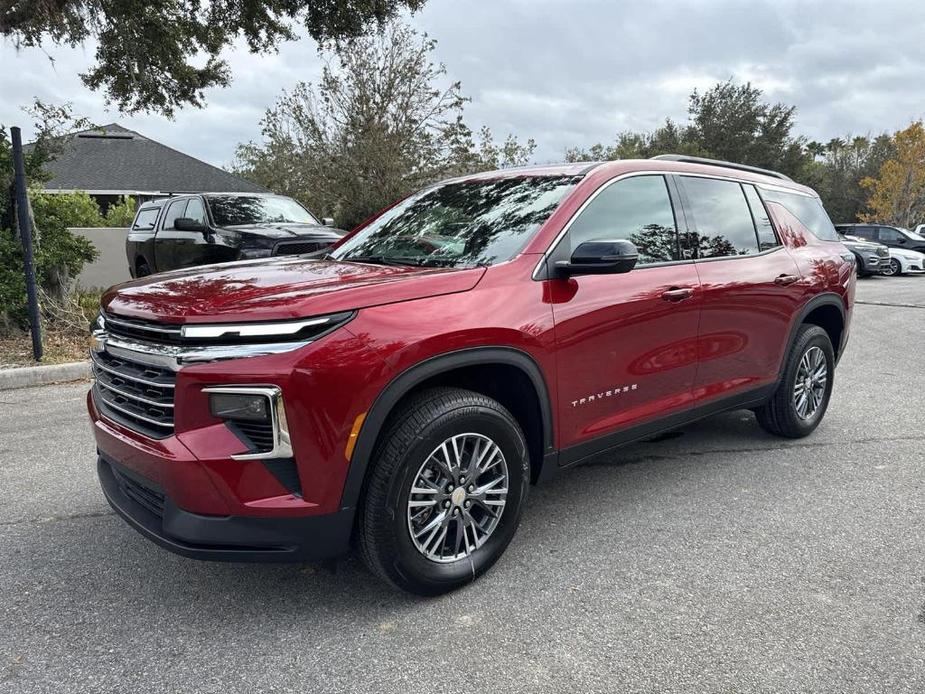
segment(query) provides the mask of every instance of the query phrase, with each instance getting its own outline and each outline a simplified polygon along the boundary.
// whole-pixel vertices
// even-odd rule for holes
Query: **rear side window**
[[[132,230],[143,231],[149,231],[154,229],[160,209],[155,207],[155,208],[140,209],[137,214],[132,226]]]
[[[785,192],[778,189],[761,188],[761,195],[766,200],[781,204],[818,238],[825,241],[838,241],[837,232],[818,198],[790,192]]]
[[[689,206],[698,235],[698,257],[704,258],[749,255],[759,252],[758,239],[750,208],[742,187],[738,182],[684,176],[682,180],[689,202]]]
[[[780,245],[766,209],[757,191],[754,186],[747,184],[743,184],[743,188],[751,211],[758,238],[759,250],[762,251],[770,250]]]
[[[614,183],[603,190],[591,201],[570,226],[569,235],[572,252],[584,241],[622,239],[632,241],[639,252],[638,265],[679,260],[676,222],[666,182],[663,176],[658,175],[634,176]]]
[[[874,228],[866,226],[857,226],[855,227],[849,227],[845,233],[867,240],[875,240]]]
[[[171,230],[175,229],[175,220],[181,217],[184,217],[188,200],[182,200],[171,203],[167,210],[162,226],[162,230]]]

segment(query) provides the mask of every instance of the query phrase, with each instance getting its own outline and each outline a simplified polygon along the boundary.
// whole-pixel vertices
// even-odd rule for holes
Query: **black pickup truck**
[[[136,278],[158,272],[201,265],[277,255],[303,254],[326,248],[340,239],[345,232],[330,227],[332,220],[319,221],[299,203],[288,197],[266,194],[213,193],[197,195],[179,195],[145,202],[139,208],[126,240],[126,252],[131,275]]]

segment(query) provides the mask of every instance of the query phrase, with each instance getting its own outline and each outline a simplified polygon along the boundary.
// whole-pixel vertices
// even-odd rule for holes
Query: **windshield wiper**
[[[368,255],[366,256],[350,256],[340,259],[342,262],[351,262],[377,264],[392,266],[413,266],[419,264],[414,262],[414,258],[388,256],[380,255]]]

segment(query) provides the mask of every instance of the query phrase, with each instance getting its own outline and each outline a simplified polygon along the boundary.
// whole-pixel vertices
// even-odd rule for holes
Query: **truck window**
[[[160,210],[158,207],[139,210],[132,225],[132,230],[137,231],[150,231],[154,229]]]

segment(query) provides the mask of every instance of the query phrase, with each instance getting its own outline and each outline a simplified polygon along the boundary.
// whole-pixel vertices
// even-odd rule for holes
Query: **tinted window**
[[[666,182],[663,176],[638,176],[616,182],[599,193],[577,217],[568,230],[572,252],[584,241],[628,239],[635,244],[639,253],[638,265],[679,260],[676,224]]]
[[[833,225],[818,198],[800,194],[782,191],[778,189],[761,188],[761,195],[765,200],[774,202],[782,205],[819,239],[827,241],[838,241],[837,234]]]
[[[173,230],[176,218],[185,217],[185,211],[187,204],[187,200],[180,200],[170,204],[166,211],[165,218],[162,224],[162,230]]]
[[[861,226],[856,226],[854,227],[849,227],[847,232],[848,234],[868,240],[874,240],[875,236],[873,227]]]
[[[903,237],[901,233],[895,229],[887,227],[879,227],[879,240],[892,243],[898,242]]]
[[[160,208],[154,208],[141,209],[137,215],[132,226],[132,230],[153,230],[155,226],[160,210]]]
[[[687,193],[691,213],[698,232],[698,256],[704,258],[745,255],[757,253],[759,249],[755,226],[742,186],[738,182],[691,177],[683,177],[683,184]]]
[[[752,185],[743,184],[743,188],[751,211],[758,236],[759,250],[762,251],[769,250],[778,246],[779,242],[765,207],[756,190]]]
[[[207,224],[204,205],[199,198],[191,198],[188,202],[184,216],[198,222],[203,225]]]
[[[574,176],[514,176],[482,180],[467,180],[439,184],[410,197],[385,212],[338,247],[332,254],[336,259],[389,264],[456,266],[499,263],[508,260],[518,253],[581,178]]]
[[[288,223],[319,224],[318,220],[296,201],[290,198],[270,196],[251,196],[238,195],[234,196],[208,196],[208,201],[215,223],[219,226],[231,226],[274,223]]]

